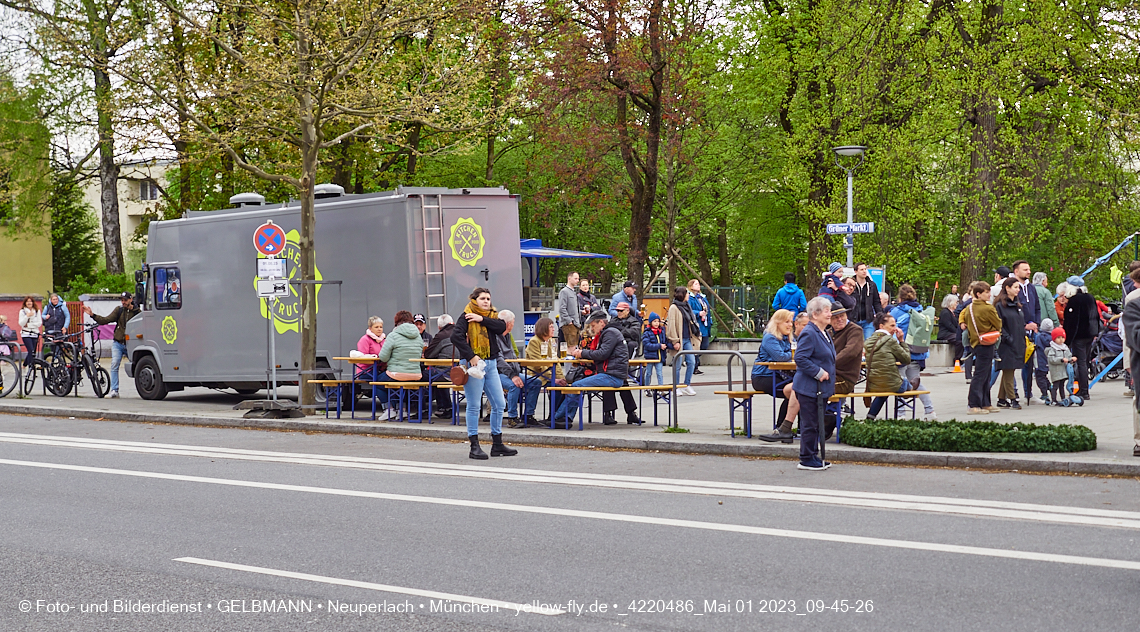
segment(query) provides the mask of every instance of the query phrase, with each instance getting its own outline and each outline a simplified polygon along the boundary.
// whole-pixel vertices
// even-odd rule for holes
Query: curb
[[[32,406],[0,404],[0,413],[141,423],[159,423],[175,425],[355,435],[370,435],[396,438],[440,439],[462,441],[466,439],[465,428],[458,426],[434,426],[420,427],[361,422],[254,419],[183,415],[169,415],[78,409],[65,410]],[[1024,459],[1011,456],[974,455],[959,453],[909,452],[830,446],[827,452],[829,461],[841,462],[965,469],[1133,477],[1140,477],[1140,463],[1110,462],[1057,459]],[[741,457],[798,458],[799,450],[793,445],[757,445],[752,442],[735,444],[596,437],[583,437],[576,434],[554,435],[510,431],[510,443],[555,447],[649,451],[653,452]]]

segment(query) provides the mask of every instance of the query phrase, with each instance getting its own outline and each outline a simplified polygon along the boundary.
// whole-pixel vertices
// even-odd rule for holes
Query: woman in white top
[[[42,318],[32,296],[25,296],[18,318],[22,341],[26,350],[25,358],[23,363],[25,367],[29,365],[36,352],[39,337],[42,326]]]

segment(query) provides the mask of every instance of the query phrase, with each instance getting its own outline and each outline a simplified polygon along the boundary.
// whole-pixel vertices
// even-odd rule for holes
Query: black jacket
[[[472,360],[475,355],[469,343],[467,333],[468,322],[463,312],[457,319],[450,339],[459,357],[466,361]],[[492,318],[483,318],[481,323],[489,333],[489,358],[483,360],[499,358],[500,354],[498,335],[505,333],[506,325],[503,320]]]
[[[1098,336],[1100,329],[1100,320],[1095,299],[1088,292],[1079,291],[1071,297],[1066,305],[1064,315],[1064,327],[1068,343],[1078,340],[1088,340]]]
[[[582,348],[582,359],[590,360],[594,362],[596,373],[604,373],[624,381],[628,378],[628,353],[622,333],[611,321],[599,335],[599,341],[596,349]]]
[[[1133,376],[1140,375],[1140,299],[1134,299],[1125,304],[1121,319],[1126,337],[1125,343],[1131,349],[1130,360],[1130,369]],[[1134,397],[1134,404],[1140,411],[1140,397]]]
[[[1000,343],[997,351],[1000,362],[1000,369],[1004,370],[1021,368],[1025,365],[1026,337],[1025,322],[1020,303],[1015,300],[1011,302],[1007,298],[996,301],[994,306],[1002,320],[1002,325]]]
[[[431,340],[425,349],[423,357],[433,359],[449,359],[453,357],[454,346],[450,339],[455,327],[455,324],[448,324],[441,329]]]
[[[91,317],[97,324],[102,325],[115,323],[115,327],[113,335],[114,341],[125,344],[126,340],[125,326],[127,322],[136,315],[140,313],[140,309],[133,307],[125,310],[121,304],[105,317],[92,314]]]
[[[958,320],[954,312],[947,308],[942,308],[939,317],[938,325],[939,329],[937,339],[940,340],[952,342],[956,340],[960,340],[961,332]]]
[[[857,322],[866,321],[871,321],[875,315],[884,311],[879,298],[879,289],[873,280],[868,277],[866,285],[860,289],[857,282],[855,293],[852,295],[856,303],[854,313],[849,316],[850,319]]]
[[[631,342],[636,345],[639,342],[641,334],[641,320],[631,311],[627,317],[623,319],[617,317],[610,319],[610,324],[620,331],[627,342]]]

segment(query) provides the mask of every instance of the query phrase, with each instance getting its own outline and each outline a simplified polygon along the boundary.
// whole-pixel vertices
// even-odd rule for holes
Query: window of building
[[[152,269],[152,274],[154,286],[155,305],[157,310],[173,310],[180,309],[182,303],[180,271],[178,267],[160,267]]]
[[[139,196],[140,200],[157,200],[159,197],[158,185],[152,180],[141,180],[139,183]]]

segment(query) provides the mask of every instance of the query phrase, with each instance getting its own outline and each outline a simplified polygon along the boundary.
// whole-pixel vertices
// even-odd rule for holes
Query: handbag
[[[567,384],[571,384],[584,378],[585,371],[584,365],[578,364],[573,364],[564,374],[564,378]]]
[[[989,346],[994,345],[1000,340],[1001,332],[999,331],[988,332],[984,334],[981,333],[976,323],[972,309],[973,303],[971,302],[969,309],[970,317],[974,327],[974,332],[978,337],[980,345]]]
[[[457,386],[464,386],[469,378],[466,371],[463,366],[453,365],[449,371],[449,379],[451,383]],[[455,358],[455,351],[453,346],[452,360],[454,364]]]

